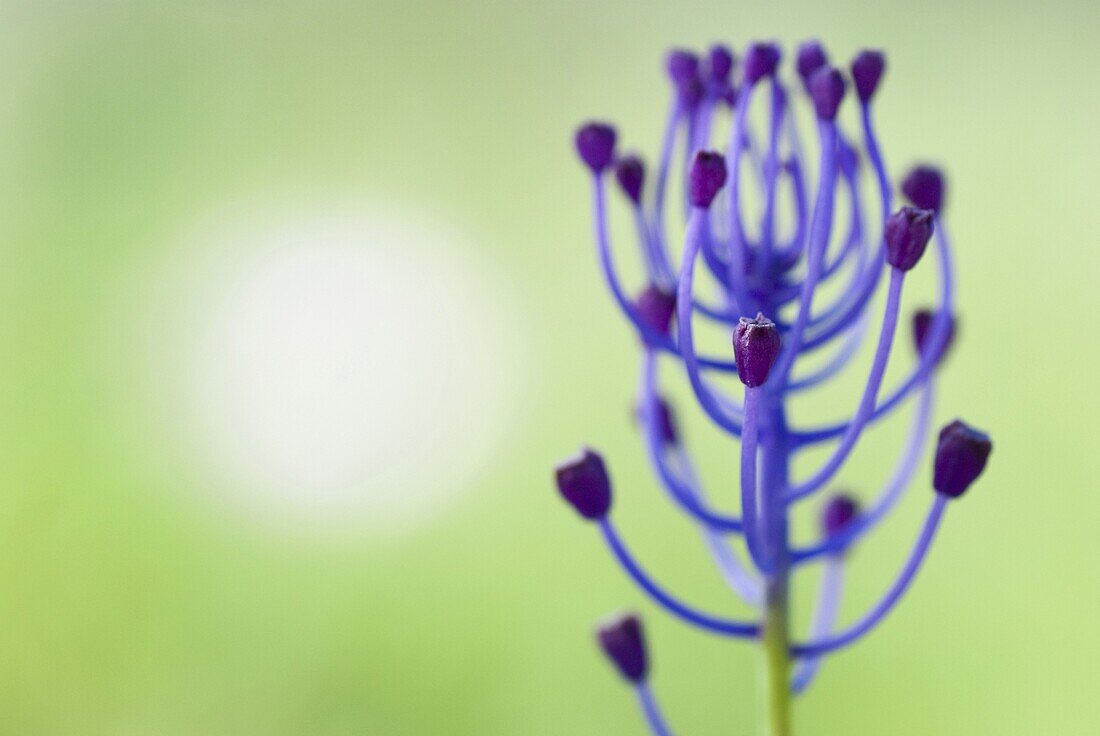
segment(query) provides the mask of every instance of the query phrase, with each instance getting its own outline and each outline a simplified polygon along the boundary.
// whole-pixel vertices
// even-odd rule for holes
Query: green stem
[[[792,732],[790,711],[790,669],[788,625],[787,582],[786,569],[777,572],[767,584],[762,648],[764,656],[764,690],[766,736],[791,736]]]

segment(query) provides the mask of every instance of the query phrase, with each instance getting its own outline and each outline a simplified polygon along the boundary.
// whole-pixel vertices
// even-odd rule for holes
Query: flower
[[[860,50],[844,74],[818,41],[807,41],[795,53],[796,85],[787,82],[780,48],[771,42],[752,43],[740,57],[718,45],[704,57],[679,49],[666,56],[671,88],[669,122],[645,198],[641,197],[647,169],[639,156],[615,157],[616,131],[607,124],[589,123],[576,132],[577,150],[591,177],[597,255],[609,290],[642,344],[641,384],[637,414],[649,464],[671,501],[696,524],[723,578],[757,612],[749,620],[711,613],[679,598],[651,576],[629,549],[612,518],[610,484],[602,459],[589,449],[557,469],[558,490],[583,517],[594,520],[614,559],[654,604],[700,630],[757,643],[768,651],[769,683],[787,683],[789,662],[797,663],[788,685],[770,688],[772,730],[784,733],[789,694],[810,686],[825,656],[857,641],[881,623],[906,592],[926,556],[950,500],[963,494],[984,470],[992,447],[988,436],[957,420],[942,430],[936,450],[930,507],[905,563],[877,603],[847,627],[835,627],[847,554],[896,506],[926,452],[935,370],[956,334],[952,248],[942,224],[944,177],[939,169],[917,166],[902,179],[901,191],[914,206],[894,207],[895,194],[880,151],[871,104],[882,86],[886,56],[878,50]],[[901,447],[895,471],[871,500],[835,493],[820,511],[818,540],[800,545],[790,537],[791,521],[801,501],[832,486],[866,430],[913,398],[915,406],[910,437]],[[676,362],[703,414],[719,431],[740,444],[740,513],[712,507],[688,445],[677,432],[662,389],[660,368]],[[811,426],[788,406],[801,391],[823,391],[857,354],[869,323],[878,322],[872,361],[846,420]],[[645,679],[647,658],[639,620],[629,615],[601,627],[598,642],[626,679],[637,688],[645,716],[655,734],[669,731]],[[912,327],[917,356],[898,383],[884,388],[909,273],[920,265],[932,244],[940,298],[934,307],[914,313]],[[606,191],[606,170],[614,162],[614,175],[635,218],[639,255],[647,280],[638,298],[630,299],[616,269]],[[813,562],[825,566],[812,624],[804,637],[790,635],[787,587],[792,576]],[[817,115],[815,162],[803,161],[803,134],[792,108],[807,103]],[[733,355],[703,353],[695,330],[708,328],[732,341]],[[834,443],[817,466],[804,475],[794,472],[797,455],[828,442]],[[852,133],[840,122],[843,105],[859,105],[860,130]],[[756,131],[750,109],[759,97],[768,103],[766,130]],[[876,207],[867,211],[862,178],[870,172],[878,186]],[[668,202],[679,199],[685,218],[682,230],[671,225]],[[748,561],[725,543],[731,534],[744,537]],[[728,107],[733,107],[728,129],[715,135]],[[684,182],[683,190],[669,197],[668,182]],[[736,373],[743,385],[713,379]],[[870,314],[883,292],[878,320]],[[817,175],[816,186],[806,180],[811,168]]]

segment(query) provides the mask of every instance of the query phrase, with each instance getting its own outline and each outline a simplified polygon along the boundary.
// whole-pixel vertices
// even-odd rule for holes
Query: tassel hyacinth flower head
[[[989,436],[959,419],[941,429],[935,449],[928,453],[934,378],[956,334],[955,283],[951,247],[944,223],[945,178],[938,168],[918,165],[899,181],[906,204],[900,207],[877,140],[871,107],[884,78],[885,56],[871,49],[858,53],[845,70],[832,66],[821,44],[810,41],[797,48],[791,84],[784,81],[781,49],[773,43],[753,43],[740,58],[722,45],[702,57],[677,49],[666,57],[672,91],[666,127],[652,174],[640,156],[619,154],[616,128],[598,121],[585,124],[575,132],[575,149],[591,177],[597,257],[609,292],[642,344],[639,424],[649,464],[673,505],[696,523],[723,579],[757,614],[744,620],[704,611],[677,597],[645,571],[612,522],[613,484],[603,457],[588,447],[555,471],[559,493],[584,519],[594,524],[620,567],[658,607],[695,628],[759,645],[765,654],[766,732],[774,736],[791,734],[790,700],[812,684],[823,658],[859,640],[881,623],[909,588],[948,509],[982,473],[992,447]],[[928,511],[902,568],[873,606],[849,623],[838,622],[846,554],[893,509],[930,453],[933,481]],[[661,366],[685,376],[699,407],[714,427],[739,446],[739,511],[726,511],[711,503],[713,489],[704,489],[658,379]],[[875,496],[861,502],[834,487],[835,479],[869,426],[911,403],[911,427],[892,472]],[[654,735],[673,734],[647,681],[651,665],[640,618],[633,614],[607,621],[598,629],[597,643],[635,691],[646,723]],[[790,404],[803,392],[821,390],[855,358],[871,324],[878,323],[873,359],[848,420],[802,427],[789,418]],[[899,322],[906,275],[915,268],[937,269],[938,304],[915,312],[910,323],[917,356],[898,385],[883,385]],[[632,217],[647,282],[631,298],[615,267],[608,220],[608,186],[617,186]],[[811,563],[823,566],[809,632],[795,633],[789,624],[790,578]],[[805,545],[793,542],[790,517],[807,500],[819,496],[819,538]],[[730,351],[709,355],[696,350],[697,322],[725,331]],[[824,462],[806,477],[795,477],[790,466],[800,451],[827,446]],[[795,108],[805,103],[816,122],[816,146],[804,146]],[[837,119],[845,103],[858,106],[858,131],[846,131]],[[866,212],[861,191],[868,173],[878,196]],[[726,391],[713,377],[724,374],[740,378],[740,391]],[[766,105],[764,129],[755,131],[750,109]],[[669,209],[683,210],[683,229],[669,224]],[[880,316],[870,314],[878,292],[886,292]],[[817,184],[807,181],[811,149]],[[716,125],[729,118],[728,132],[720,136]]]

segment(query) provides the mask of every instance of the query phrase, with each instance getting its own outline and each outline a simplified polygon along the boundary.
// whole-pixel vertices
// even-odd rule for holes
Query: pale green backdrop
[[[674,589],[714,609],[741,612],[710,570],[691,527],[658,494],[628,417],[636,376],[636,342],[602,290],[590,244],[586,182],[568,143],[574,123],[593,115],[619,120],[627,144],[653,154],[666,101],[659,56],[667,45],[818,36],[843,60],[864,44],[887,48],[891,64],[878,112],[886,155],[896,169],[923,156],[944,163],[951,174],[949,216],[957,242],[963,336],[942,380],[936,421],[959,414],[992,432],[997,446],[987,476],[953,511],[911,595],[878,632],[831,661],[796,711],[800,734],[1088,734],[1100,729],[1097,444],[1100,191],[1100,5],[1084,2],[704,2],[366,2],[5,2],[0,13],[0,733],[26,735],[579,735],[643,733],[630,696],[590,644],[592,621],[622,606],[640,607],[649,622],[655,685],[678,734],[754,734],[756,655],[747,647],[691,632],[653,611],[616,571],[595,534],[554,498],[549,467],[585,440],[605,450],[617,482],[617,516],[638,554]],[[418,260],[404,266],[419,312],[397,296],[350,307],[408,366],[385,377],[422,383],[425,397],[377,407],[337,391],[297,399],[365,437],[393,441],[384,455],[360,467],[354,447],[338,457],[352,470],[336,509],[312,513],[309,479],[326,470],[324,446],[294,457],[293,442],[329,435],[282,426],[279,384],[251,394],[267,363],[293,391],[301,353],[330,348],[330,340],[280,343],[282,321],[261,297],[237,322],[218,311],[240,276],[266,267],[233,232],[195,236],[226,221],[300,218],[332,210],[431,225],[418,246],[444,264],[422,282]],[[872,542],[853,556],[849,617],[871,601],[900,563],[928,496],[926,471],[909,499]],[[871,437],[841,476],[851,487],[873,491],[903,430],[895,421]],[[732,453],[693,411],[687,426],[713,484],[733,499]],[[804,416],[835,417],[855,403],[856,376],[810,403]],[[237,427],[280,433],[271,459],[236,445]],[[271,326],[275,346],[226,355],[256,324]],[[376,381],[369,359],[333,386]],[[292,262],[265,283],[268,300],[298,268]],[[282,477],[286,456],[306,463],[305,482]],[[812,575],[796,598],[806,608]],[[387,237],[370,244],[384,261]]]

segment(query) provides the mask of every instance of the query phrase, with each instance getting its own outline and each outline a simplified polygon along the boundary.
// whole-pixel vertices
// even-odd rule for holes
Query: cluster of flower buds
[[[592,176],[596,251],[607,287],[642,343],[639,421],[649,462],[673,504],[695,521],[722,577],[759,615],[750,621],[704,612],[673,595],[650,576],[626,546],[610,517],[612,485],[602,457],[590,448],[557,468],[557,489],[583,518],[596,522],[615,560],[656,604],[678,618],[709,632],[760,642],[780,665],[769,677],[786,693],[802,691],[814,678],[822,657],[859,639],[879,624],[904,593],[921,565],[950,499],[959,498],[983,471],[992,446],[988,436],[958,419],[943,428],[933,456],[933,502],[912,549],[896,579],[868,612],[843,627],[837,621],[846,553],[896,505],[926,454],[935,374],[956,333],[951,247],[943,222],[944,177],[936,167],[916,166],[898,187],[911,206],[894,207],[895,193],[876,138],[871,105],[883,79],[886,57],[876,50],[860,51],[845,72],[831,65],[822,45],[811,41],[797,48],[794,84],[783,80],[780,47],[771,43],[752,43],[740,58],[722,45],[702,57],[677,49],[666,57],[672,88],[667,125],[652,178],[639,155],[619,155],[616,129],[599,121],[585,124],[575,133],[575,149]],[[866,427],[913,399],[910,430],[893,472],[876,495],[859,500],[835,489],[820,510],[820,538],[801,545],[792,540],[788,524],[798,502],[831,488]],[[684,375],[701,410],[719,430],[740,441],[740,512],[735,514],[712,507],[659,382],[659,369],[666,360]],[[847,420],[818,426],[795,426],[788,413],[798,394],[822,386],[858,356],[879,292],[885,292],[877,340],[862,392]],[[901,309],[902,285],[933,242],[938,270],[938,304],[914,313],[912,324],[917,356],[903,381],[882,389]],[[597,640],[626,680],[636,685],[645,717],[654,733],[670,732],[646,683],[649,663],[639,619],[631,614],[600,627]],[[631,213],[647,282],[633,299],[620,281],[611,246],[606,184],[611,171]],[[802,638],[791,635],[788,623],[789,577],[800,566],[815,562],[825,566],[809,632]],[[806,100],[816,122],[816,186],[810,185],[796,109],[799,98]],[[696,350],[696,321],[727,332],[733,354],[704,355]],[[822,465],[802,479],[792,478],[791,461],[801,450],[833,443]],[[666,216],[669,180],[684,182],[679,198],[685,221],[682,238],[671,236]],[[850,87],[854,87],[860,131],[852,135],[837,120]],[[865,212],[862,191],[868,170],[878,194],[875,212]],[[744,388],[732,394],[713,380],[716,374],[736,374]],[[729,120],[722,151],[711,150],[717,126]],[[766,97],[766,111],[755,118],[749,113],[758,97]]]

